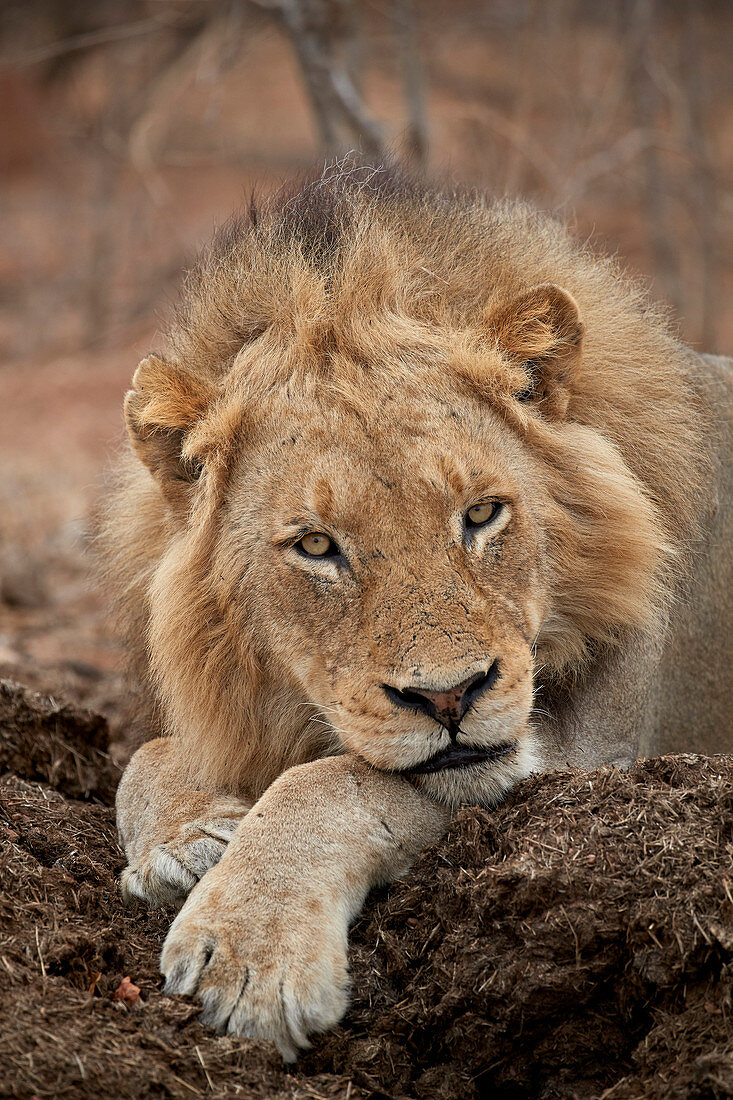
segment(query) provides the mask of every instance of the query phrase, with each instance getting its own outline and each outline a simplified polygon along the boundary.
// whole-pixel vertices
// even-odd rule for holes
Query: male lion
[[[733,372],[729,362],[695,353],[678,342],[639,288],[528,207],[409,186],[389,171],[341,164],[317,180],[250,212],[218,235],[188,284],[167,359],[153,354],[139,364],[124,412],[135,457],[113,499],[103,538],[128,637],[145,673],[162,735],[134,754],[118,791],[118,823],[128,861],[122,890],[152,903],[184,903],[161,953],[167,992],[199,994],[206,1022],[224,1032],[273,1039],[287,1060],[342,1017],[348,1001],[347,928],[370,888],[405,872],[421,849],[442,834],[453,806],[466,801],[491,805],[532,769],[629,763],[640,753],[722,747],[731,734],[732,463]]]

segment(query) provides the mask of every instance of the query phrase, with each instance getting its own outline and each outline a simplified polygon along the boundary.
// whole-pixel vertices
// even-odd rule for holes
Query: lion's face
[[[335,730],[342,745],[381,768],[418,772],[415,781],[450,800],[485,799],[531,768],[534,753],[528,723],[532,702],[533,648],[545,611],[544,582],[540,563],[542,496],[508,428],[477,403],[455,395],[453,402],[392,398],[369,421],[345,408],[299,407],[296,414],[278,401],[266,414],[253,417],[227,495],[225,527],[226,559],[235,565],[239,545],[248,583],[261,595],[251,613],[303,693]]]
[[[557,287],[541,285],[502,307],[478,330],[463,335],[406,322],[391,346],[375,322],[363,321],[356,354],[336,349],[317,327],[293,341],[275,329],[245,348],[220,382],[152,356],[141,364],[125,408],[133,445],[163,491],[145,502],[151,513],[167,504],[147,592],[149,662],[168,724],[192,746],[207,738],[222,782],[249,769],[255,794],[289,765],[339,747],[359,754],[377,767],[409,773],[414,781],[444,801],[493,801],[537,761],[532,724],[533,681],[543,667],[553,676],[581,667],[590,645],[613,644],[623,631],[653,620],[654,579],[665,547],[653,507],[613,443],[572,417],[573,386],[580,366],[581,325],[573,299]],[[354,319],[343,342],[356,342]]]

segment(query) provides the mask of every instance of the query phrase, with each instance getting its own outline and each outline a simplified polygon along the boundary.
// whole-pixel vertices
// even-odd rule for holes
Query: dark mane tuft
[[[392,164],[372,165],[352,154],[326,167],[320,175],[312,174],[283,187],[268,200],[250,205],[249,224],[255,230],[265,220],[273,226],[274,235],[281,245],[297,244],[306,259],[320,269],[326,268],[338,255],[341,244],[352,228],[356,199],[382,207],[414,204],[429,195],[429,189],[408,175],[406,171]]]

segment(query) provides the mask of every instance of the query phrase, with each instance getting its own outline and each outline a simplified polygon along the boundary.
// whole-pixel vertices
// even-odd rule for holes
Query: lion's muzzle
[[[499,678],[499,662],[495,659],[488,669],[484,669],[451,686],[431,689],[420,683],[400,688],[384,684],[383,688],[391,702],[399,707],[421,712],[432,718],[448,730],[453,741],[455,740],[462,718],[479,697],[494,686]]]

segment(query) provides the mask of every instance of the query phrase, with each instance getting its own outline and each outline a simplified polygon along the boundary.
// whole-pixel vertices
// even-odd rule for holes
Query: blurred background
[[[0,7],[0,462],[0,673],[89,701],[123,722],[116,641],[103,621],[103,601],[88,581],[83,551],[102,470],[113,459],[121,437],[121,400],[137,361],[155,344],[158,325],[187,265],[211,232],[253,190],[267,192],[293,173],[357,147],[376,159],[388,150],[437,178],[528,197],[565,218],[579,237],[593,239],[648,279],[654,296],[670,304],[683,338],[701,349],[733,354],[733,3],[729,0],[271,0],[6,0]]]

